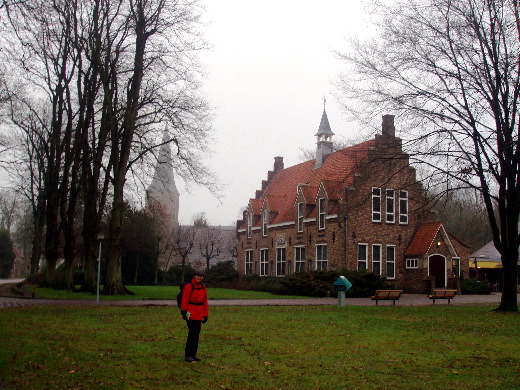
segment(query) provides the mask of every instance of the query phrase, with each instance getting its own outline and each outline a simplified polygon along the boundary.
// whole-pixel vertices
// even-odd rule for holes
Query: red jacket
[[[186,311],[190,313],[189,319],[194,320],[203,320],[203,317],[208,316],[209,312],[208,307],[207,288],[201,283],[198,283],[194,277],[191,282],[185,285],[183,292],[181,304],[181,311]]]

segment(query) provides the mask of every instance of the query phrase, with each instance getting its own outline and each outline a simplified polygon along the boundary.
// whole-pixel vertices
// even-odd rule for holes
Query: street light
[[[100,280],[100,266],[101,260],[102,246],[102,242],[104,238],[104,236],[101,232],[100,234],[98,234],[97,238],[99,242],[99,248],[98,261],[97,280],[97,286],[96,301],[96,305],[99,305],[99,300]]]

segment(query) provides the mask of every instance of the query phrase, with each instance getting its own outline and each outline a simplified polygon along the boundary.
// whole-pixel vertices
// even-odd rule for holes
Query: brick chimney
[[[383,115],[382,118],[382,135],[384,136],[395,137],[394,115]]]
[[[274,172],[275,174],[284,169],[284,166],[283,157],[278,156],[274,158]]]

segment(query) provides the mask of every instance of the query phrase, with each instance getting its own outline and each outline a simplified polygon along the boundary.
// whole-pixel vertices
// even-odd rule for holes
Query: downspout
[[[348,269],[348,222],[346,214],[344,217],[345,241],[345,246],[344,251],[345,261],[344,259],[345,265],[345,269]]]

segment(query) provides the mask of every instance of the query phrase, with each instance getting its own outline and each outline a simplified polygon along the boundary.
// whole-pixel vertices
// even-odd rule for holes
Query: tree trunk
[[[112,211],[110,220],[109,233],[110,238],[109,245],[109,255],[108,260],[106,281],[103,292],[107,295],[123,295],[128,293],[127,289],[123,287],[121,274],[122,266],[122,258],[121,243],[123,207],[123,192],[124,180],[119,177],[114,179],[114,198],[112,204]]]
[[[138,284],[137,283],[138,277],[138,270],[139,266],[140,258],[139,252],[137,252],[136,264],[135,269],[133,281],[134,285]]]
[[[503,279],[502,287],[503,286],[501,301],[500,305],[497,310],[511,312],[518,312],[518,256],[519,252],[518,247],[518,218],[510,217],[507,231],[503,231],[501,235],[502,237],[503,249],[501,258],[503,267],[502,273]],[[506,223],[502,226],[505,227]]]
[[[39,269],[39,265],[42,254],[42,248],[44,225],[44,215],[45,202],[39,196],[33,215],[33,235],[32,240],[31,263],[31,274],[36,274],[40,271]]]
[[[105,286],[104,293],[108,295],[115,295],[128,293],[122,283],[121,273],[122,263],[121,239],[125,178],[132,144],[135,131],[139,105],[140,92],[144,69],[144,59],[146,44],[149,35],[146,31],[146,18],[144,14],[144,5],[140,2],[136,2],[134,12],[135,18],[135,50],[132,75],[129,88],[126,95],[126,105],[120,134],[117,124],[110,129],[113,136],[111,162],[113,169],[113,191],[114,191],[110,224],[110,247],[107,274],[107,282]]]

